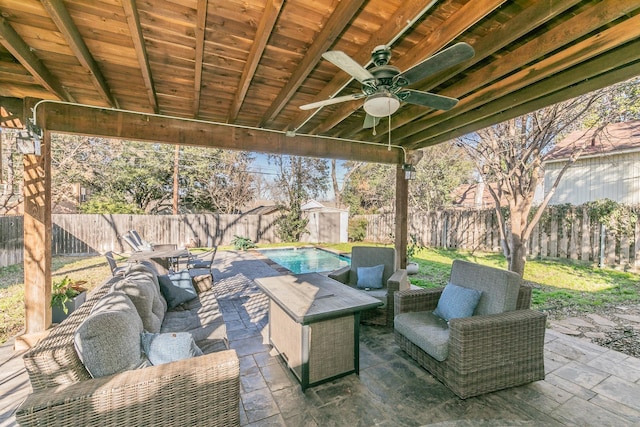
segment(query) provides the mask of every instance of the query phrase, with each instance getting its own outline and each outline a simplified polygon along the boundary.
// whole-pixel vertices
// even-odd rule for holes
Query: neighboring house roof
[[[545,163],[567,160],[576,150],[586,143],[585,149],[580,156],[580,158],[596,157],[640,150],[640,120],[627,122],[610,124],[603,129],[594,137],[595,129],[583,130],[572,132],[559,142],[556,145],[547,155],[544,159]]]

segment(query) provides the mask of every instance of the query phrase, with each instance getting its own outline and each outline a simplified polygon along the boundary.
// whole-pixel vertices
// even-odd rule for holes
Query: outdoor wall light
[[[27,130],[21,130],[16,137],[16,143],[18,146],[18,150],[23,154],[34,154],[39,157],[40,153],[40,138]]]
[[[19,151],[23,154],[32,154],[40,156],[41,154],[41,133],[37,127],[31,123],[27,123],[27,128],[18,132],[16,139],[17,147]]]
[[[405,179],[408,180],[414,180],[416,177],[416,170],[414,166],[410,164],[403,164],[403,168],[405,175]]]

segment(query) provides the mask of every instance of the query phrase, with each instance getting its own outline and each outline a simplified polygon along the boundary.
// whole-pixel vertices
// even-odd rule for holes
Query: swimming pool
[[[284,248],[282,249],[265,249],[259,251],[266,257],[296,274],[300,274],[314,272],[325,272],[332,271],[350,264],[350,258],[324,250],[315,248]]]

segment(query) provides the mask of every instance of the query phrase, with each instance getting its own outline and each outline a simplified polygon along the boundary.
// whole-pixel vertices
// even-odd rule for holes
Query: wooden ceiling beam
[[[122,0],[122,4],[136,53],[149,101],[149,105],[154,113],[159,113],[158,101],[147,53],[145,46],[145,42],[140,23],[139,16],[135,0]]]
[[[570,68],[601,54],[615,50],[619,46],[640,37],[640,14],[590,37],[549,57],[476,92],[462,99],[456,108],[445,112],[439,112],[416,121],[393,132],[394,136],[400,140],[415,141],[411,135],[426,135],[432,132],[433,127],[454,117],[463,115],[486,104],[536,82],[553,76],[557,73]],[[464,92],[471,89],[463,84],[461,88],[457,86],[451,90]],[[490,75],[486,76],[491,80],[497,80],[498,76]],[[443,92],[449,96],[456,96],[447,90]],[[625,62],[625,57],[616,60]]]
[[[206,122],[198,120],[189,120],[117,110],[85,107],[71,104],[49,103],[44,102],[38,108],[38,118],[42,117],[47,131],[152,142],[267,153],[329,158],[369,162],[399,164],[404,161],[404,152],[399,148],[387,149],[387,145],[359,143],[336,139],[329,139],[317,136],[294,135],[289,137],[283,132],[258,129]]]
[[[228,123],[234,123],[237,118],[240,109],[243,103],[252,80],[268,41],[273,31],[274,27],[283,5],[284,0],[268,0],[262,17],[256,31],[256,39],[253,43],[243,69],[240,81],[230,108],[227,120]]]
[[[385,45],[391,41],[389,38],[391,34],[398,35],[406,28],[408,22],[414,22],[429,10],[434,4],[432,3],[426,8],[424,0],[408,0],[404,2],[390,19],[386,21],[380,29],[372,34],[371,37],[352,58],[357,62],[366,66],[371,60],[371,54],[374,48],[379,45]],[[317,95],[317,100],[328,99],[334,96],[352,80],[351,76],[344,72],[338,71],[333,78]],[[307,121],[311,117],[318,111],[316,110],[301,111],[294,121],[291,129],[300,129]]]
[[[321,56],[335,41],[358,12],[366,0],[351,0],[349,1],[341,1],[337,6],[323,28],[315,39],[313,43],[306,52],[301,62],[292,74],[287,83],[267,110],[258,126],[263,126],[273,120],[285,106],[321,58]]]
[[[621,67],[613,71],[604,73],[598,76],[589,78],[579,83],[564,88],[545,96],[540,97],[515,107],[505,109],[497,108],[498,111],[478,121],[468,123],[464,123],[459,127],[450,130],[445,134],[441,134],[426,141],[426,146],[430,146],[441,143],[520,116],[537,110],[556,103],[566,101],[592,91],[600,89],[632,78],[638,75],[638,71],[640,67],[640,61],[635,61]],[[528,90],[529,92],[535,91],[536,87]]]
[[[60,84],[59,80],[55,77],[33,52],[27,44],[6,20],[6,19],[0,16],[0,42],[29,72],[41,85],[60,99],[69,102],[75,102],[75,100],[64,87]]]
[[[84,68],[89,72],[92,81],[102,98],[112,107],[119,108],[119,104],[106,81],[95,60],[89,50],[72,18],[61,0],[41,0],[41,2],[69,45],[71,50]]]
[[[546,103],[554,93],[581,83],[621,67],[627,68],[627,64],[633,64],[636,76],[640,70],[637,64],[640,59],[640,38],[615,49],[606,50],[605,53],[590,60],[586,59],[574,66],[555,73],[550,73],[546,79],[519,86],[519,90],[506,92],[501,97],[490,100],[480,106],[470,109],[464,114],[457,115],[426,128],[420,132],[400,140],[400,144],[409,149],[415,149],[425,145],[425,141],[432,141],[443,136],[449,137],[452,130],[465,126],[472,129],[476,126],[469,126],[492,116],[498,115],[502,117],[510,113],[509,111],[529,102],[544,98]],[[593,40],[586,40],[585,43],[593,45]],[[550,104],[538,103],[540,107]],[[603,86],[596,86],[595,89]]]
[[[552,28],[537,38],[502,56],[496,64],[488,68],[484,68],[468,76],[440,93],[452,97],[461,98],[480,87],[484,87],[493,82],[505,83],[499,80],[512,72],[530,63],[534,63],[539,58],[546,54],[555,51],[589,33],[596,30],[605,24],[621,17],[638,8],[638,4],[633,5],[629,2],[624,0],[607,0],[595,6],[572,18],[559,27]],[[407,137],[415,128],[420,129],[420,123],[428,121],[430,117],[445,116],[463,113],[462,108],[464,103],[469,101],[465,99],[452,110],[448,112],[436,111],[413,106],[409,106],[393,117],[392,133],[397,137],[402,138]],[[487,46],[495,39],[492,35],[487,43],[483,41],[481,47]],[[385,131],[380,135],[374,140],[383,142]],[[429,84],[421,90],[429,90],[433,84]]]
[[[453,76],[460,73],[492,55],[496,52],[538,27],[551,20],[560,14],[581,1],[582,0],[550,0],[549,3],[541,2],[534,2],[531,7],[524,10],[495,30],[489,33],[481,39],[475,42],[473,46],[476,52],[474,57],[457,66],[443,71],[423,81],[417,89],[424,91],[428,91],[441,84]],[[392,133],[397,129],[433,111],[428,108],[408,105],[392,117]],[[380,128],[379,137],[373,140],[381,141],[387,133],[387,127]],[[359,132],[364,132],[360,129],[355,129],[355,131],[341,134],[342,137],[353,137]]]
[[[404,70],[418,63],[436,53],[466,30],[474,25],[504,3],[505,0],[481,0],[467,3],[453,14],[445,21],[440,24],[439,28],[414,46],[411,50],[395,61],[392,61],[392,65]],[[317,126],[311,133],[321,134],[325,133],[344,120],[360,107],[360,104],[346,103],[331,115],[331,119]]]
[[[205,32],[208,7],[208,0],[198,0],[197,5],[197,14],[195,34],[196,43],[195,48],[195,65],[194,92],[193,115],[196,119],[199,115],[202,78],[202,73],[204,52]]]

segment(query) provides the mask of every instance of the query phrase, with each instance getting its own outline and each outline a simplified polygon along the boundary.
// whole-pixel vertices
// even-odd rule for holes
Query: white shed
[[[309,220],[307,227],[308,234],[302,235],[302,241],[310,243],[344,243],[348,242],[348,228],[349,210],[332,207],[327,206],[315,200],[311,199],[300,207]]]
[[[569,203],[575,205],[606,198],[625,204],[640,204],[640,121],[611,124],[595,137],[593,131],[583,131],[573,132],[557,144],[545,159],[544,189],[546,194],[553,184],[559,172],[575,150],[583,144],[587,144],[584,152],[565,173],[550,203],[555,204]]]

